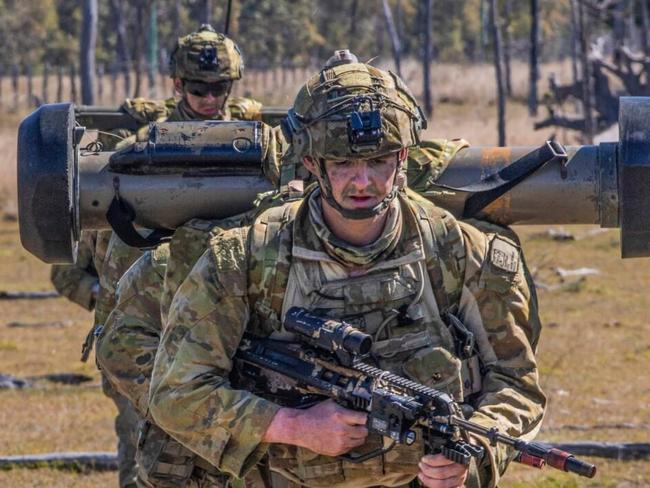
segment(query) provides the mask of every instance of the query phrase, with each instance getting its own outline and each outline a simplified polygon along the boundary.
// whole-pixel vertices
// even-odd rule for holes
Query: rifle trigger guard
[[[345,454],[337,457],[348,462],[356,464],[364,462],[369,459],[382,455],[388,452],[394,448],[396,444],[396,441],[392,441],[387,447],[378,448],[367,453],[356,456],[352,454]]]

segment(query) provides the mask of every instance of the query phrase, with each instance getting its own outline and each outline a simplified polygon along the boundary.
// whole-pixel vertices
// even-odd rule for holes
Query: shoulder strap
[[[296,200],[281,206],[269,209],[263,213],[253,226],[249,235],[249,293],[252,311],[271,324],[274,328],[279,327],[283,301],[288,282],[291,260],[292,232],[293,226],[288,224],[293,222],[296,213],[302,200]]]
[[[450,213],[435,206],[417,195],[409,200],[416,213],[423,240],[429,275],[432,283],[433,291],[441,316],[447,313],[454,314],[458,311],[464,280],[466,261],[463,236],[459,225]],[[411,198],[413,192],[407,192]]]

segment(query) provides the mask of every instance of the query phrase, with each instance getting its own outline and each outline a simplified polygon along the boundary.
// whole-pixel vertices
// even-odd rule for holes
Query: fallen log
[[[60,296],[59,293],[52,291],[19,292],[21,291],[16,292],[0,290],[0,300],[6,300],[29,299],[42,299],[57,298]]]
[[[101,471],[112,471],[118,469],[117,453],[107,452],[62,452],[60,453],[48,453],[32,455],[22,455],[6,456],[0,457],[0,469],[23,468],[33,468],[48,467],[62,469],[68,469],[84,471],[88,470]]]

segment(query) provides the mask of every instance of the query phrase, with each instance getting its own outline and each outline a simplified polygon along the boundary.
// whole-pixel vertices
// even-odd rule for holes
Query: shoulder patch
[[[520,263],[520,254],[518,246],[517,246],[509,240],[498,235],[495,235],[490,244],[489,258],[492,265],[500,270],[515,274],[518,271]]]

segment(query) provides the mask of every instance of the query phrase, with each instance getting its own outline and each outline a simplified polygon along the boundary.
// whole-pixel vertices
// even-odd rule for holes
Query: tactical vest
[[[292,306],[301,306],[325,315],[346,320],[376,338],[371,356],[379,367],[407,376],[424,384],[449,392],[461,401],[479,375],[475,370],[473,380],[469,380],[469,371],[456,356],[454,334],[441,319],[444,314],[457,312],[464,279],[465,251],[460,227],[450,214],[407,190],[408,196],[400,196],[404,229],[416,238],[402,244],[400,253],[372,267],[365,275],[351,278],[325,254],[300,247],[294,234],[297,222],[305,218],[308,206],[299,201],[264,212],[249,231],[249,295],[253,330],[279,338],[288,337],[281,324],[285,311]],[[418,471],[417,464],[424,452],[420,441],[411,446],[399,445],[381,457],[355,464],[290,446],[272,446],[269,452],[270,468],[292,481],[310,486],[397,486],[410,482]],[[376,448],[383,440],[371,434],[360,452]]]

